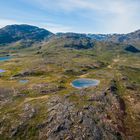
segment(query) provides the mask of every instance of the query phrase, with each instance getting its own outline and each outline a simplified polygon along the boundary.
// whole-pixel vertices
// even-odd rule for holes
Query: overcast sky
[[[27,24],[34,25],[45,28],[55,33],[58,32],[68,32],[91,33],[127,33],[135,30],[140,29],[140,0],[0,0],[0,27],[11,24]]]

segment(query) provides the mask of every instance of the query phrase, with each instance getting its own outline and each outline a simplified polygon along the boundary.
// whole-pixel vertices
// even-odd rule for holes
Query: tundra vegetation
[[[46,30],[31,26],[25,25],[13,25],[0,29],[0,57],[10,56],[10,59],[0,61],[0,69],[5,71],[0,74],[0,140],[39,140],[37,139],[59,140],[65,139],[66,140],[120,140],[129,139],[136,140],[140,139],[140,56],[140,31],[139,31],[124,35],[107,35],[105,39],[102,40],[94,38],[95,35],[84,35],[71,33],[55,35]],[[74,80],[80,78],[88,78],[100,80],[99,85],[85,88],[77,89],[71,86],[70,83]],[[20,82],[21,79],[27,82]]]

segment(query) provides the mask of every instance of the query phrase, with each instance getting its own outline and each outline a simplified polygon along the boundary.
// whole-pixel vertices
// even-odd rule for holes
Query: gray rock
[[[105,96],[101,96],[104,98],[108,98],[109,101],[111,99],[110,103],[108,104],[108,102],[104,99],[99,98],[97,102],[101,101],[101,103],[97,106],[93,107],[92,105],[85,105],[80,109],[77,108],[74,103],[68,101],[69,98],[55,95],[48,99],[47,105],[48,111],[48,115],[45,121],[41,124],[36,125],[38,130],[39,130],[40,138],[41,139],[43,138],[53,140],[62,139],[67,139],[88,140],[86,139],[93,140],[108,140],[108,138],[112,140],[118,140],[118,137],[116,133],[117,132],[120,134],[118,129],[116,129],[112,126],[109,126],[107,120],[105,121],[101,121],[106,119],[105,118],[105,112],[108,112],[108,106],[111,108],[111,107],[114,103],[115,102],[119,105],[118,97],[115,95],[111,93],[111,94]],[[116,111],[115,109],[113,113],[118,113],[118,112],[114,112]],[[109,97],[107,96],[112,96],[109,100]],[[123,117],[119,114],[120,116],[118,117]],[[103,95],[105,94],[100,94]],[[121,139],[121,134],[120,137]]]

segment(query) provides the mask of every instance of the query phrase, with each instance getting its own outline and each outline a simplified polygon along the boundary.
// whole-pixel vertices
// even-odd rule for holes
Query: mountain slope
[[[40,41],[54,34],[44,29],[39,28],[34,26],[28,25],[24,25],[24,24],[22,25],[9,25],[1,29],[0,30],[0,44],[10,43],[15,42],[21,40],[25,40],[23,41],[27,40],[36,41]]]
[[[50,31],[34,26],[22,24],[23,25],[9,25],[5,27],[0,29],[0,44],[4,44],[11,43],[18,41],[31,42],[41,41],[53,35]],[[140,30],[137,30],[137,31],[126,34],[88,34],[70,33],[57,33],[57,37],[68,38],[73,38],[75,41],[76,37],[77,39],[86,38],[90,38],[94,40],[100,41],[104,41],[120,43],[139,43],[140,39]],[[79,49],[79,44],[78,47]]]
[[[117,42],[126,43],[133,42],[134,43],[140,41],[140,30],[137,30],[137,31],[126,34],[114,34],[108,37],[107,40],[110,41]]]
[[[87,36],[93,39],[101,41],[109,41],[119,43],[132,43],[130,42],[135,43],[136,43],[140,41],[140,30],[139,30],[126,34],[88,34]]]
[[[72,33],[60,33],[56,34],[60,37],[69,36],[77,37],[75,36],[79,37],[83,37],[83,38],[87,37],[97,41],[104,41],[118,43],[132,44],[130,43],[135,44],[139,44],[140,40],[140,30],[139,30],[126,34],[88,34]]]
[[[48,46],[57,46],[67,48],[83,49],[88,49],[93,47],[94,45],[94,43],[92,39],[85,36],[80,36],[77,34],[72,35],[74,34],[65,34],[61,35],[60,36],[58,35],[54,36],[51,38],[46,42]]]

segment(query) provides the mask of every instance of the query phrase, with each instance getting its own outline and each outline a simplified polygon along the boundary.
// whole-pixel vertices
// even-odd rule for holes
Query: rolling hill
[[[18,41],[22,40],[27,41],[40,41],[53,35],[54,34],[44,29],[39,28],[34,26],[28,25],[9,25],[5,27],[0,29],[0,44],[12,43]]]
[[[10,25],[0,29],[0,140],[37,140],[41,139],[56,140],[128,140],[140,140],[140,126],[139,122],[140,114],[140,45],[139,31],[133,32],[128,34],[116,35],[104,35],[102,34],[98,35],[71,33],[62,33],[54,34],[44,29],[28,25]],[[81,88],[77,88],[71,85],[75,79],[84,79],[84,78],[97,80],[99,81],[98,85]]]

